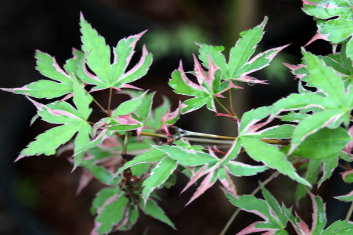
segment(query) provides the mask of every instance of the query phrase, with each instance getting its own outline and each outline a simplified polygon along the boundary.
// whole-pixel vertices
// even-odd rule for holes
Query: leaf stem
[[[263,182],[258,185],[252,192],[253,193],[249,194],[253,196],[261,190],[261,188],[268,184],[270,182],[280,174],[279,172],[275,172],[268,178]],[[225,235],[227,231],[237,216],[241,211],[240,207],[239,209],[238,207],[237,209],[232,215],[223,228],[220,234],[218,235]]]
[[[101,104],[94,98],[93,99],[94,103],[105,113],[108,115],[107,109],[106,111]]]
[[[124,136],[124,139],[122,149],[122,155],[125,155],[127,153],[128,143],[128,132],[126,132]]]
[[[345,220],[348,220],[349,221],[352,215],[353,211],[353,202],[352,202],[348,211],[346,215]]]
[[[231,116],[233,116],[232,112],[227,109],[219,100],[217,97],[214,97],[214,99],[220,106],[221,107],[222,107],[225,112],[226,110],[226,114],[227,113]]]
[[[109,90],[108,107],[107,110],[109,117],[111,114],[111,107],[112,93],[112,87],[110,87]]]
[[[228,91],[229,95],[229,99],[230,111],[232,112],[232,116],[237,117],[237,116],[234,111],[233,102],[232,92],[230,88]]]

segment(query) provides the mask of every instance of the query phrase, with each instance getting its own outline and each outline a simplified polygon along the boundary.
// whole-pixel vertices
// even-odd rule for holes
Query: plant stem
[[[230,111],[232,112],[232,116],[237,117],[237,116],[234,111],[233,103],[232,92],[230,88],[228,91],[229,95],[229,99]]]
[[[127,153],[128,143],[128,132],[126,132],[124,136],[124,140],[122,148],[122,155],[126,154]]]
[[[235,140],[236,138],[237,137],[224,136],[211,134],[195,132],[191,131],[184,130],[179,128],[178,130],[181,131],[183,137],[186,136],[196,136],[208,138],[220,139],[229,140]]]
[[[353,202],[352,202],[348,211],[346,215],[345,220],[350,220],[351,217],[353,212]]]
[[[108,115],[107,109],[106,111],[101,104],[94,98],[93,99],[94,103],[105,113]]]
[[[231,112],[220,102],[218,98],[214,97],[214,99],[220,106],[221,107],[222,107],[225,112],[226,110],[226,114],[227,113],[231,116],[233,116],[232,112]]]
[[[195,142],[206,143],[222,144],[231,145],[237,137],[225,136],[209,134],[196,132],[188,131],[178,128],[177,130],[181,132],[182,134],[175,136],[178,138],[183,138],[183,139]],[[264,143],[275,144],[286,145],[289,144],[285,141],[277,139],[261,139]],[[162,134],[160,134],[147,132],[143,132],[139,135],[143,136],[147,136],[165,139],[168,137]],[[197,136],[202,138],[193,137]]]
[[[261,188],[268,184],[270,182],[279,175],[279,172],[275,172],[268,178],[263,182],[258,185],[260,186],[258,186],[254,189],[250,195],[254,195],[253,196],[261,190]],[[239,208],[237,208],[237,209],[230,218],[227,222],[225,226],[223,228],[220,234],[221,235],[225,235],[225,234],[239,213],[240,213],[241,209]]]
[[[112,93],[112,89],[110,86],[109,91],[108,106],[107,110],[109,117],[111,114],[111,107]]]
[[[206,143],[221,144],[232,145],[233,143],[233,141],[219,140],[215,139],[199,138],[187,137],[183,137],[183,139],[188,140],[193,142]]]

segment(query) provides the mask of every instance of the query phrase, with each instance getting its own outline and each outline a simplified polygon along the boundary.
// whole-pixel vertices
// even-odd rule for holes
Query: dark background
[[[195,41],[212,44],[231,46],[235,41],[240,31],[254,26],[260,23],[265,15],[269,16],[266,35],[260,47],[264,49],[292,43],[283,53],[281,60],[292,63],[299,63],[300,49],[316,32],[315,22],[301,11],[301,0],[205,0],[201,1],[193,0],[68,0],[56,1],[34,0],[1,0],[0,5],[0,87],[6,88],[19,87],[41,78],[40,74],[35,70],[34,50],[38,49],[55,56],[60,65],[71,56],[72,47],[80,48],[79,19],[79,12],[82,11],[86,18],[106,39],[109,45],[113,45],[121,38],[149,29],[144,41],[155,55],[155,61],[146,80],[138,83],[140,87],[158,91],[157,96],[166,95],[176,104],[179,97],[172,94],[167,82],[172,71],[178,67],[178,61],[182,58],[186,63],[186,67],[191,68],[190,60],[192,52],[196,52],[197,47],[191,42]],[[65,157],[33,157],[13,163],[20,150],[39,133],[49,127],[38,121],[30,128],[29,123],[35,111],[28,100],[21,96],[0,91],[0,234],[89,234],[93,225],[93,218],[89,212],[90,203],[100,185],[95,181],[79,195],[75,196],[80,170],[70,173],[72,167]],[[193,190],[179,196],[180,189],[185,183],[185,179],[181,177],[178,181],[177,186],[161,193],[163,206],[178,228],[177,232],[152,219],[143,217],[132,231],[115,234],[218,234],[234,210],[216,186],[188,207],[183,208]],[[271,85],[251,87],[237,97],[236,110],[241,112],[251,107],[266,105],[296,89],[294,80],[279,62],[272,69],[257,75],[261,79],[270,80]],[[212,116],[201,111],[192,115],[186,115],[178,125],[195,130],[229,135],[229,124],[222,119],[222,125],[216,124]],[[291,203],[294,184],[283,176],[269,186],[277,197],[286,202]],[[233,234],[246,225],[250,224],[249,219],[256,218],[242,212],[228,233]],[[236,180],[239,193],[249,193],[257,185],[257,178],[247,180]],[[307,48],[316,53],[326,53],[329,49],[327,44],[319,42]],[[345,208],[335,207],[336,214],[329,217],[335,219],[345,212]],[[307,218],[311,216],[308,208],[302,217]],[[338,189],[331,187],[337,196]],[[204,122],[197,121],[201,117]]]

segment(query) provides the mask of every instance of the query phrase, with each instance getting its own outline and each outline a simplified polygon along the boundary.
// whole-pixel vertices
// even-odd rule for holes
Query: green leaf
[[[265,166],[255,166],[246,164],[239,162],[233,161],[229,161],[225,166],[228,172],[231,174],[235,176],[252,176],[265,171],[269,168]]]
[[[285,124],[284,125],[276,126],[269,128],[268,128],[264,130],[259,133],[258,137],[264,138],[279,139],[287,139],[291,138],[292,134],[294,130],[294,126],[293,125]]]
[[[293,110],[297,110],[311,107],[330,108],[336,108],[337,104],[329,99],[326,99],[326,98],[314,93],[305,93],[303,94],[292,94],[286,97],[279,100],[272,105],[273,109],[273,113],[279,113],[283,111]]]
[[[93,131],[91,126],[87,123],[82,123],[79,128],[78,132],[74,141],[74,168],[82,164],[82,161],[85,154],[85,153],[81,151],[90,143],[90,135],[91,137]]]
[[[116,176],[120,174],[125,170],[133,166],[135,166],[139,164],[151,163],[159,161],[164,157],[167,156],[165,155],[167,154],[162,151],[154,148],[144,153],[137,156],[133,159],[127,162],[117,171]]]
[[[88,107],[92,101],[92,97],[84,90],[83,86],[76,81],[73,81],[73,100],[77,110],[67,102],[61,101],[56,102],[46,105],[41,104],[35,101],[31,100],[38,110],[38,114],[43,120],[48,122],[62,125],[53,128],[37,136],[35,141],[31,142],[21,153],[20,158],[25,156],[46,154],[44,155],[50,155],[54,154],[59,146],[69,141],[73,137],[76,132],[78,132],[74,142],[74,150],[75,158],[74,163],[75,167],[81,163],[83,155],[82,154],[83,149],[88,145],[92,131],[92,127],[88,124],[87,119],[90,115],[92,110]]]
[[[175,160],[181,165],[186,167],[189,166],[195,166],[214,163],[218,161],[218,159],[206,153],[192,150],[184,149],[180,147],[174,146],[162,145],[164,146],[152,146],[155,148],[166,153],[169,157]]]
[[[222,82],[220,78],[220,73],[218,73],[219,68],[211,61],[209,61],[210,67],[206,73],[194,55],[194,74],[197,79],[197,84],[189,79],[184,71],[182,64],[180,63],[179,69],[173,72],[168,84],[173,88],[175,93],[194,97],[183,102],[186,107],[182,108],[182,113],[190,112],[198,109],[206,105],[209,110],[216,112],[216,107],[214,102],[214,98],[219,94],[231,88],[231,84],[227,82]]]
[[[306,180],[302,178],[296,173],[295,169],[290,162],[286,160],[286,155],[282,152],[276,147],[272,145],[267,144],[263,142],[259,139],[254,137],[241,136],[240,138],[241,142],[249,156],[256,161],[260,161],[271,168],[276,169],[281,173],[286,175],[300,183],[306,185],[310,187],[310,183],[306,181]]]
[[[325,209],[325,206],[322,200],[319,196],[314,196],[312,194],[313,205],[313,209],[314,211],[313,216],[313,220],[317,221],[315,222],[317,223],[313,223],[312,233],[315,234],[321,234],[322,231],[326,225],[327,221]]]
[[[60,82],[64,84],[71,85],[72,81],[69,75],[59,67],[54,57],[53,57],[48,54],[37,50],[35,54],[36,62],[36,69],[44,76],[56,81]]]
[[[344,148],[347,143],[352,140],[352,139],[344,128],[340,127],[336,129],[332,129],[324,128],[309,136],[298,146],[294,152],[294,154],[307,158],[312,159],[322,159],[330,157],[337,157],[338,155]]]
[[[337,221],[336,221],[332,224],[324,231],[320,234],[325,235],[330,235],[334,234],[341,235],[351,235],[353,232],[353,223],[350,221],[345,220],[343,221],[339,220]]]
[[[141,104],[146,95],[146,92],[137,97],[121,103],[119,105],[113,112],[111,116],[114,117],[116,117],[120,115],[126,115],[135,111]]]
[[[342,116],[342,111],[338,111],[331,110],[327,111],[324,111],[313,115],[307,118],[300,123],[294,130],[290,148],[289,153],[291,153],[309,136],[323,128],[326,127],[332,122]]]
[[[2,89],[2,90],[15,93],[17,94],[21,94],[34,97],[37,98],[43,98],[50,99],[60,97],[71,92],[72,92],[72,85],[70,84],[58,83],[53,81],[47,80],[41,80],[34,82],[20,88],[7,89],[7,88]]]
[[[280,224],[283,229],[285,228],[287,223],[289,219],[282,211],[282,209],[275,198],[273,196],[266,188],[262,187],[262,194],[264,197],[264,198],[268,205],[278,217]]]
[[[263,106],[265,107],[261,107],[254,109],[253,109],[244,113],[241,119],[240,126],[240,130],[239,130],[241,134],[245,134],[252,125],[268,116],[272,113],[272,109],[271,107]]]
[[[329,41],[334,44],[342,43],[348,38],[352,39],[353,31],[352,20],[353,16],[352,9],[352,1],[331,0],[333,1],[322,0],[318,1],[314,1],[318,3],[313,4],[305,3],[303,9],[306,13],[315,17],[319,19],[317,22],[318,28],[318,36],[316,40],[319,38]],[[352,54],[350,54],[350,45],[346,49],[347,56],[353,59]]]
[[[227,71],[228,67],[225,57],[222,53],[223,52],[225,48],[222,46],[213,46],[199,43],[198,46],[200,47],[199,50],[199,54],[198,58],[202,61],[203,65],[207,68],[209,68],[209,58],[213,61],[215,65],[221,69],[221,71]]]
[[[111,80],[109,68],[110,68],[111,55],[110,48],[106,43],[104,38],[98,34],[98,32],[84,19],[81,13],[80,24],[80,29],[82,36],[81,35],[82,46],[82,50],[86,56],[86,60],[87,64],[92,71],[96,74],[99,80],[106,84],[110,84]]]
[[[150,176],[144,180],[142,186],[143,184],[142,196],[146,202],[151,193],[157,188],[163,185],[163,184],[175,170],[177,166],[177,162],[174,160],[167,157],[166,157],[156,164],[156,165],[152,170]]]
[[[69,141],[78,130],[77,125],[65,125],[52,128],[37,136],[35,140],[30,143],[26,148],[22,150],[18,159],[26,156],[30,156],[39,155],[43,154],[48,156],[56,153],[56,149],[63,144]]]
[[[121,195],[117,195],[116,197],[117,197],[114,201],[104,206],[95,221],[99,223],[97,231],[101,234],[106,234],[110,232],[113,228],[115,224],[116,226],[124,217],[125,211],[129,201],[125,196]]]
[[[259,199],[251,195],[243,195],[236,198],[232,195],[226,192],[226,196],[233,205],[240,208],[245,211],[250,212],[257,211],[258,213],[257,215],[261,216],[263,218],[269,218],[273,216],[270,213],[269,208],[265,200]]]
[[[102,207],[107,200],[115,195],[120,194],[119,189],[120,188],[104,188],[98,192],[95,197],[92,203],[91,209],[90,210],[92,214],[96,214],[98,209],[98,208]]]
[[[347,107],[347,96],[345,92],[345,89],[343,81],[341,77],[337,75],[333,68],[327,66],[320,58],[316,56],[311,53],[303,51],[303,59],[306,65],[309,72],[309,81],[313,84],[319,89],[326,93],[331,100],[336,101],[340,107]]]
[[[332,176],[333,172],[337,167],[339,163],[339,158],[337,154],[334,155],[334,156],[324,159],[322,159],[323,167],[323,174],[318,183],[319,188],[321,184]]]
[[[90,161],[89,163],[85,162],[84,161],[83,167],[87,169],[91,172],[94,177],[104,184],[109,185],[113,185],[115,184],[117,180],[115,178],[114,180],[113,174],[103,167],[94,165]]]
[[[145,122],[148,117],[149,113],[150,114],[153,102],[153,97],[154,99],[155,92],[148,94],[143,98],[141,103],[136,110],[135,113],[137,115],[136,119],[141,122]]]
[[[94,73],[96,75],[90,74],[86,71],[80,71],[80,77],[88,83],[95,85],[94,89],[119,88],[128,87],[125,85],[145,76],[152,62],[152,54],[148,52],[145,46],[143,46],[141,58],[138,63],[127,71],[126,70],[135,51],[134,49],[137,42],[144,33],[145,32],[122,39],[121,39],[113,51],[114,56],[112,64],[111,61],[111,49],[106,43],[104,38],[97,33],[97,31],[81,16],[80,24],[81,28],[82,51],[85,53],[85,58],[88,66]]]
[[[19,88],[7,89],[1,89],[3,90],[19,94],[30,96],[37,98],[43,98],[50,99],[60,97],[67,94],[72,92],[72,82],[73,80],[70,75],[61,69],[53,57],[48,54],[44,53],[40,51],[36,51],[35,55],[37,64],[36,68],[42,75],[53,80],[40,80],[29,84]]]
[[[265,17],[264,21],[259,25],[251,29],[244,31],[240,33],[241,38],[236,42],[235,46],[231,48],[230,52],[229,63],[229,76],[234,78],[234,75],[243,65],[247,63],[250,58],[255,52],[257,45],[261,40],[264,34],[264,28],[269,18]]]
[[[171,227],[176,230],[175,226],[172,221],[168,218],[163,210],[158,206],[156,202],[152,200],[148,200],[145,205],[143,202],[140,202],[140,207],[145,214],[150,216],[160,221],[165,223]]]
[[[138,219],[139,215],[139,210],[137,206],[135,204],[133,207],[132,205],[130,209],[129,207],[128,216],[128,220],[126,224],[122,224],[122,226],[119,226],[118,229],[120,231],[127,231],[131,229],[136,223]]]

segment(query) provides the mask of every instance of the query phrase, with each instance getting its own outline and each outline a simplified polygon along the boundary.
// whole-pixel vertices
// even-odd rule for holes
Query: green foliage
[[[226,107],[221,98],[232,99],[231,93],[245,83],[267,83],[248,75],[268,66],[274,58],[285,46],[274,48],[256,54],[256,50],[263,37],[267,16],[261,24],[243,32],[226,57],[224,47],[198,43],[199,50],[197,55],[193,55],[194,67],[192,71],[185,71],[181,62],[179,68],[172,73],[169,83],[174,92],[191,98],[179,103],[176,109],[165,97],[161,106],[155,107],[154,102],[155,93],[142,90],[130,84],[146,75],[152,62],[152,54],[143,46],[137,64],[131,65],[137,43],[145,32],[121,39],[115,47],[108,46],[102,36],[81,16],[80,25],[82,45],[81,50],[73,50],[73,57],[67,60],[62,69],[53,57],[40,51],[36,51],[37,70],[48,79],[42,79],[19,88],[1,89],[13,93],[25,95],[37,108],[37,117],[55,126],[40,134],[22,150],[18,159],[28,156],[51,155],[61,152],[60,148],[72,151],[74,168],[83,167],[83,176],[96,179],[104,186],[97,194],[92,203],[91,211],[96,217],[92,233],[105,234],[112,232],[129,230],[137,221],[141,211],[175,229],[175,225],[157,204],[159,189],[173,187],[180,172],[188,176],[188,182],[182,192],[197,183],[196,189],[188,204],[204,194],[208,189],[219,183],[232,204],[243,210],[259,216],[264,220],[250,224],[240,234],[263,232],[274,234],[289,234],[286,230],[290,224],[298,234],[352,234],[353,226],[349,219],[336,221],[328,227],[324,203],[321,198],[311,192],[331,177],[339,165],[343,167],[342,178],[347,183],[352,183],[353,170],[349,164],[352,160],[353,138],[352,114],[353,106],[352,80],[353,74],[353,41],[352,0],[305,0],[303,10],[316,18],[319,31],[312,41],[320,38],[331,42],[338,51],[333,54],[317,56],[303,49],[302,64],[296,65],[285,64],[299,80],[298,91],[271,104],[247,111],[240,115],[234,113],[234,107]],[[234,121],[234,132],[239,126],[237,135],[233,137],[187,131],[176,126],[177,121],[185,114],[196,110],[204,106],[219,115]],[[292,191],[297,200],[309,195],[313,203],[313,222],[311,228],[293,211],[280,204],[264,186],[280,173],[299,184]],[[273,174],[250,195],[239,195],[233,178],[258,175],[270,170]],[[108,94],[108,106],[104,107],[95,100],[93,95],[95,90],[105,90]],[[129,95],[128,99],[113,107],[111,100],[118,95]],[[345,195],[337,195],[336,199],[348,202],[353,202],[353,191]],[[245,164],[243,157],[238,157],[242,152],[260,165]],[[92,111],[100,112],[101,120],[91,120]],[[262,188],[263,200],[254,196]],[[48,99],[45,104],[33,99]],[[88,182],[80,182],[80,189]],[[188,79],[191,74],[195,79]]]

